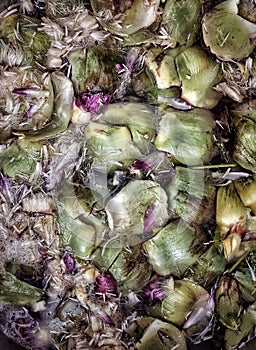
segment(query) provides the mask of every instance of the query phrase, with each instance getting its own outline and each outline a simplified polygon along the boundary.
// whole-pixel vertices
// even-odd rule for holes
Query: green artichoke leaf
[[[115,64],[122,64],[122,59],[118,50],[109,43],[109,47],[101,45],[98,47],[89,47],[86,49],[76,49],[71,51],[67,57],[68,60],[72,68],[72,74],[71,79],[73,83],[76,94],[79,94],[88,91],[96,91],[94,92],[102,91],[112,93],[115,91],[120,83],[120,78]]]
[[[117,238],[109,241],[92,256],[92,262],[100,269],[104,268],[111,272],[117,281],[119,287],[123,292],[127,292],[130,290],[134,290],[138,291],[142,288],[147,284],[151,277],[152,272],[152,268],[143,252],[143,250],[140,244],[135,245],[129,249],[125,249],[120,246],[120,242]]]
[[[32,142],[25,140],[20,139],[15,142],[1,153],[0,154],[0,168],[4,175],[12,179],[24,179],[29,180],[29,178],[35,170],[37,161],[40,161],[41,143],[37,142]]]
[[[108,125],[103,123],[90,121],[85,130],[86,143],[88,148],[88,157],[93,161],[92,168],[100,168],[101,165],[104,165],[106,174],[117,169],[125,169],[141,156],[141,153],[138,148],[134,145],[128,128],[124,126]]]
[[[78,257],[82,259],[88,259],[93,250],[102,242],[107,227],[101,215],[93,212],[92,211],[91,203],[87,203],[84,199],[84,193],[76,193],[72,185],[65,184],[58,190],[57,212],[57,216],[60,229],[62,244],[66,249],[70,250]]]
[[[201,108],[210,109],[214,108],[218,103],[222,97],[222,94],[214,90],[213,87],[220,82],[222,78],[221,65],[206,54],[202,49],[197,46],[192,46],[184,50],[176,57],[175,62],[182,87],[182,92],[181,97],[193,106]]]
[[[181,82],[177,70],[175,62],[175,58],[184,50],[184,47],[178,47],[174,49],[168,49],[164,50],[161,48],[154,47],[146,51],[145,57],[145,63],[148,68],[154,75],[157,85],[158,89],[166,89],[172,86],[180,86]]]
[[[216,211],[216,222],[222,239],[224,239],[229,231],[237,227],[243,230],[246,224],[246,209],[243,203],[239,197],[237,193],[235,188],[234,183],[231,183],[226,186],[218,188],[217,194]]]
[[[195,308],[200,306],[199,303],[203,304],[208,301],[209,297],[209,293],[201,286],[190,281],[184,280],[178,280],[174,282],[174,286],[173,290],[170,290],[167,295],[163,300],[161,304],[161,313],[163,317],[166,321],[170,322],[178,326],[183,326],[189,315]]]
[[[43,294],[42,290],[31,285],[18,279],[8,272],[1,270],[0,273],[0,303],[16,305],[29,305],[32,303],[40,300]]]
[[[174,326],[169,323],[161,321],[162,320],[152,318],[152,320],[149,325],[145,330],[142,336],[136,344],[136,348],[139,350],[156,350],[154,349],[162,350],[179,348],[183,350],[187,350],[186,342],[184,336],[180,330]],[[137,323],[141,324],[140,320],[137,320]]]

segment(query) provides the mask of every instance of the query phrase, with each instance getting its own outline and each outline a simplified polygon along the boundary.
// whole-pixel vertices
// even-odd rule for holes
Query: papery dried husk
[[[244,18],[253,23],[256,23],[256,5],[254,1],[252,0],[240,0],[238,4],[238,12],[240,16]]]
[[[12,67],[8,69],[1,69],[1,80],[2,88],[0,94],[1,105],[0,106],[0,132],[2,140],[10,137],[13,130],[25,130],[38,129],[42,128],[51,117],[53,109],[54,97],[52,82],[50,75],[44,75],[39,70],[28,67],[19,68],[17,67]]]
[[[39,64],[44,65],[46,53],[50,46],[50,40],[46,34],[39,30],[40,26],[40,20],[21,14],[16,13],[0,19],[0,37],[5,43],[10,45],[13,47],[19,48],[22,53],[22,64],[27,65],[31,65],[35,67]],[[15,30],[17,34],[15,36]]]

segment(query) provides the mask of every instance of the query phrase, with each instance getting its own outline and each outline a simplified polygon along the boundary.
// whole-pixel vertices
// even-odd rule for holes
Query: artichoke
[[[178,111],[172,108],[167,108],[160,112],[162,116],[159,124],[159,128],[155,143],[156,148],[162,151],[167,152],[173,156],[174,160],[186,165],[198,165],[210,161],[215,151],[213,145],[213,139],[212,135],[215,125],[212,115],[209,111],[201,109],[195,109],[188,111]]]
[[[152,265],[154,270],[160,275],[164,276],[171,275],[182,277],[186,270],[197,261],[203,250],[202,247],[204,235],[198,232],[193,228],[187,225],[180,220],[175,220],[163,228],[152,238],[146,241],[143,245],[149,260]]]
[[[104,2],[97,0],[91,0],[91,5],[96,15],[100,16],[99,20],[103,27],[115,34],[122,36],[127,36],[134,33],[143,28],[147,28],[156,20],[158,7],[161,1],[157,0],[150,0],[146,2],[141,2],[140,0],[136,0],[132,2],[127,1],[123,3],[109,0]],[[104,19],[104,15],[107,11],[108,16]]]
[[[238,6],[239,1],[235,0],[229,0],[221,3],[205,14],[202,20],[202,28],[204,43],[210,48],[211,52],[215,54],[220,58],[224,60],[235,60],[239,61],[246,57],[248,57],[255,47],[256,41],[255,43],[256,25],[248,21],[238,14]]]
[[[201,4],[200,0],[192,1],[194,0],[180,0],[176,1],[172,0],[167,0],[165,5],[164,10],[162,17],[162,24],[167,32],[169,45],[173,47],[177,45],[184,45],[191,46],[197,39],[197,35],[199,30],[201,13]]]

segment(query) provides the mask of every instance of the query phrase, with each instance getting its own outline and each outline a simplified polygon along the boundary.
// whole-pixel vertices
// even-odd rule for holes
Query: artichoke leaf
[[[10,304],[15,305],[29,305],[32,303],[40,300],[42,296],[43,292],[42,290],[31,285],[18,279],[8,272],[2,270],[0,273],[0,303]]]

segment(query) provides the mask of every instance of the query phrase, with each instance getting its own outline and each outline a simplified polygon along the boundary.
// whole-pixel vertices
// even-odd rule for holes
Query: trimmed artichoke
[[[213,138],[212,134],[214,130],[215,123],[210,112],[202,109],[195,109],[188,111],[178,111],[172,108],[168,108],[159,112],[162,114],[160,122],[159,128],[155,142],[155,146],[160,150],[168,153],[177,161],[185,165],[198,165],[210,161],[210,160],[214,153],[213,144]]]
[[[201,9],[201,0],[167,0],[164,9],[162,17],[162,24],[167,32],[168,42],[171,47],[175,47],[177,45],[182,45],[191,46],[196,42],[199,29],[200,25]]]
[[[0,134],[2,140],[10,137],[13,130],[18,131],[36,129],[41,129],[51,117],[53,111],[54,101],[54,95],[51,76],[49,75],[43,75],[39,70],[26,67],[14,67],[7,69],[1,69],[0,72],[2,88],[0,94]]]
[[[256,34],[256,25],[250,22],[238,15],[238,0],[229,0],[221,3],[205,14],[202,20],[202,28],[204,43],[209,47],[211,52],[224,60],[235,60],[239,61],[249,56],[254,49],[256,44],[255,38]]]
[[[97,15],[102,26],[108,30],[112,33],[122,36],[127,36],[131,34],[136,33],[140,29],[149,27],[156,19],[157,15],[157,11],[161,0],[150,0],[145,2],[140,0],[128,1],[123,2],[119,1],[108,0],[103,2],[99,0],[91,0],[91,5],[95,14]],[[108,16],[105,16],[107,12]]]
[[[238,107],[237,110],[233,110],[234,118],[233,116],[234,137],[233,152],[232,156],[237,163],[244,168],[255,172],[256,166],[256,161],[255,163],[256,155],[256,137],[255,139],[256,131],[256,117],[254,109],[256,104],[256,100],[252,100],[248,103],[245,103]]]
[[[114,196],[107,201],[105,208],[107,215],[109,227],[111,231],[110,234],[112,237],[117,236],[121,237],[124,236],[129,240],[132,245],[134,235],[142,236],[138,239],[144,240],[144,235],[163,226],[168,219],[167,196],[165,192],[160,185],[153,181],[147,180],[135,180],[130,182],[125,186]]]
[[[171,323],[164,322],[160,320],[147,317],[148,318],[136,319],[137,327],[135,332],[141,331],[141,327],[144,331],[142,336],[136,344],[136,349],[141,350],[156,350],[154,349],[162,350],[174,348],[181,348],[182,350],[186,350],[187,348],[184,336],[179,330],[179,329],[170,324]]]
[[[241,322],[240,315],[241,308],[240,305],[240,297],[238,285],[235,279],[229,276],[222,276],[219,281],[217,287],[215,295],[216,311],[221,323],[229,329],[236,330],[239,328]]]
[[[171,275],[182,277],[186,270],[196,262],[205,249],[202,245],[204,242],[204,234],[191,227],[179,220],[175,220],[161,229],[155,236],[144,243],[143,245],[149,260],[152,265],[154,270],[160,275],[164,276]]]
[[[179,217],[189,224],[194,224],[192,223],[200,224],[211,221],[213,219],[213,215],[215,204],[215,189],[210,174],[205,172],[204,170],[195,170],[183,167],[178,167],[177,165],[175,175],[167,189],[168,199],[169,205],[174,215]]]

